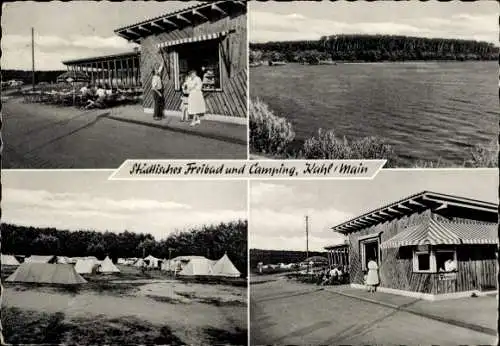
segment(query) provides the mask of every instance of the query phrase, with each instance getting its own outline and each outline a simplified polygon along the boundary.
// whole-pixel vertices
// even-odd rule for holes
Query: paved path
[[[423,316],[350,297],[344,296],[317,286],[300,284],[286,280],[280,280],[251,286],[250,316],[252,345],[267,344],[350,345],[360,344],[381,345],[479,345],[492,345],[497,343],[495,336],[427,318]]]
[[[18,99],[12,99],[3,104],[3,124],[2,135],[5,145],[3,155],[3,168],[116,168],[127,159],[245,159],[247,152],[245,145],[179,132],[119,121],[107,118],[109,110],[80,111],[70,107],[57,107],[23,103]]]

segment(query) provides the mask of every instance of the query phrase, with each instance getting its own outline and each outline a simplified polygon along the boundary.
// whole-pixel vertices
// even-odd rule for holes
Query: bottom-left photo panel
[[[91,344],[246,345],[248,340],[247,247],[247,181],[124,181],[108,180],[111,171],[3,171],[2,177],[1,277],[2,281],[1,318],[2,344]]]

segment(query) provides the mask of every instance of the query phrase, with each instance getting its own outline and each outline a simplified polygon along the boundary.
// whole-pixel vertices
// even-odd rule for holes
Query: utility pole
[[[32,88],[34,91],[35,87],[35,63],[34,46],[34,29],[32,26],[31,30],[32,42]]]
[[[305,218],[306,226],[306,258],[309,258],[308,240],[309,230],[309,218],[306,214]]]

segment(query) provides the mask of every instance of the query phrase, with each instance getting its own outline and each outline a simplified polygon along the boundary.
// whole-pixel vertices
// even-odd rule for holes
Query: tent
[[[32,255],[29,257],[25,258],[25,263],[55,263],[57,259],[56,256],[44,256]]]
[[[212,276],[233,277],[240,277],[241,274],[231,261],[227,255],[228,254],[224,254],[224,256],[216,262],[212,268]]]
[[[159,259],[151,255],[148,255],[145,259],[144,257],[144,262],[145,260],[147,264],[148,262],[148,267],[152,267],[157,268],[158,266]]]
[[[78,284],[86,283],[87,281],[79,275],[71,264],[60,264],[38,263],[27,263],[25,262],[18,267],[15,272],[6,279],[7,282],[45,283],[50,284],[75,285]]]
[[[123,258],[118,258],[117,260],[117,264],[121,264],[123,265],[127,264],[127,259]]]
[[[206,276],[211,275],[213,265],[215,261],[212,261],[204,257],[199,258],[195,258],[191,259],[187,265],[179,272],[179,275],[184,276]]]
[[[77,273],[80,274],[91,274],[96,272],[99,266],[100,266],[98,262],[92,259],[78,259],[74,267]]]
[[[7,255],[1,254],[1,265],[7,265],[16,266],[20,265],[19,261],[13,256],[11,255]]]
[[[102,273],[119,273],[120,271],[113,263],[109,257],[107,256],[101,263],[99,267],[99,272]]]
[[[66,264],[70,263],[69,258],[64,256],[57,256],[57,261],[55,261],[59,264]]]
[[[141,267],[146,266],[146,264],[143,259],[139,258],[133,265],[136,267]]]
[[[189,255],[185,256],[178,256],[170,260],[164,260],[167,262],[163,262],[162,268],[164,270],[168,270],[172,271],[177,270],[177,271],[181,270],[188,265],[189,261],[193,259],[206,259],[205,257],[201,256],[192,255]]]

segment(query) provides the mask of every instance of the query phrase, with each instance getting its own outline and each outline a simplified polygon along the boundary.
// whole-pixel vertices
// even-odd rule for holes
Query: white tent
[[[159,259],[151,255],[148,255],[145,259],[144,257],[144,261],[148,261],[145,263],[149,263],[148,266],[148,267],[152,267],[156,268],[158,267],[158,263]]]
[[[224,256],[215,263],[212,269],[212,276],[233,277],[239,277],[241,274],[231,261],[227,255],[228,254],[224,254]]]
[[[127,262],[127,260],[123,258],[118,258],[117,260],[117,264],[120,264],[125,265]]]
[[[7,255],[1,254],[1,265],[6,265],[19,266],[20,264],[17,259],[13,256],[11,255]]]
[[[29,257],[25,258],[25,263],[53,263],[56,261],[56,257],[54,256],[44,256],[32,255]]]
[[[214,262],[204,257],[199,258],[192,258],[189,262],[179,273],[179,275],[184,276],[206,276],[211,275],[212,269]]]
[[[146,264],[143,259],[139,258],[133,265],[136,267],[142,267],[146,265]]]
[[[80,259],[76,262],[75,267],[75,269],[78,274],[91,274],[96,272],[99,266],[99,263],[92,259]]]
[[[57,260],[56,263],[59,264],[66,264],[70,263],[69,258],[64,256],[57,256]]]
[[[113,263],[109,257],[107,256],[101,263],[99,267],[99,272],[102,273],[119,273],[120,271]]]

